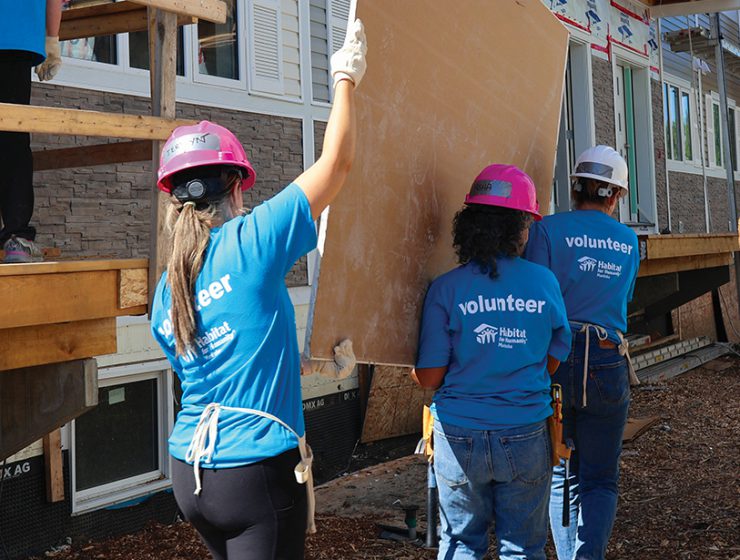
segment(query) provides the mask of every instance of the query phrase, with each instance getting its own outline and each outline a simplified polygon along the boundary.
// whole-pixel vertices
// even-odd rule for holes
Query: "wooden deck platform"
[[[678,234],[641,236],[639,240],[641,261],[638,277],[645,277],[677,272],[710,268],[721,266],[729,266],[733,261],[733,253],[740,250],[740,238],[736,232],[725,234]]]
[[[148,260],[142,259],[44,262],[28,264],[10,264],[0,266],[0,301],[4,302],[0,310],[0,371],[68,361],[116,352],[116,316],[141,315],[147,312],[148,282]]]

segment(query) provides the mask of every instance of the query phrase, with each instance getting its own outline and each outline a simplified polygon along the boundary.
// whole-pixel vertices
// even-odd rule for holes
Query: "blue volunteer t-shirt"
[[[40,64],[46,57],[45,47],[46,27],[46,0],[0,0],[0,38],[0,50],[18,50],[31,52],[38,55],[34,64]]]
[[[434,280],[427,293],[422,316],[417,368],[448,367],[442,386],[434,393],[432,415],[441,422],[467,428],[492,430],[534,423],[551,416],[550,377],[547,371],[547,355],[563,361],[569,356],[571,335],[560,290],[553,274],[545,268],[519,258],[498,258],[499,277],[492,279],[475,264],[460,266]]]
[[[297,184],[291,184],[271,199],[255,208],[251,214],[235,218],[212,230],[202,269],[195,283],[195,298],[198,326],[194,347],[184,356],[175,356],[175,345],[170,318],[171,298],[165,275],[160,280],[154,298],[152,313],[152,332],[180,378],[183,392],[182,407],[169,440],[170,454],[183,461],[204,407],[210,403],[242,408],[252,408],[277,416],[301,435],[305,432],[301,398],[300,365],[294,311],[284,278],[296,260],[316,246],[316,233],[308,200]],[[297,446],[297,438],[276,422],[259,416],[221,409],[215,451],[211,463],[202,463],[207,469],[242,466],[275,456]]]
[[[640,260],[637,236],[632,230],[601,211],[593,210],[576,210],[548,216],[531,226],[525,258],[548,267],[557,277],[564,298],[569,320],[600,325],[608,331],[610,341],[620,343],[616,331],[627,332],[627,304],[632,298]]]

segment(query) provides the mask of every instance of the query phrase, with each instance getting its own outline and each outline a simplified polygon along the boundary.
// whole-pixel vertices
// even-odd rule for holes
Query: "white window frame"
[[[185,63],[190,69],[191,83],[196,85],[200,84],[241,90],[247,91],[247,75],[248,69],[246,60],[248,56],[245,37],[247,32],[246,11],[247,7],[246,2],[236,2],[237,20],[236,24],[239,79],[228,78],[200,73],[198,60],[199,54],[199,41],[197,29],[197,24],[188,26],[190,33],[189,43],[190,53]],[[184,42],[188,44],[187,36]]]
[[[70,452],[72,503],[72,514],[76,515],[121,503],[171,487],[171,460],[168,450],[168,437],[174,424],[172,372],[166,359],[135,364],[102,368],[98,372],[100,388],[115,385],[125,384],[154,379],[157,383],[158,398],[159,448],[159,469],[92,488],[78,491],[76,487],[76,432],[75,421],[70,422]]]
[[[707,161],[709,169],[715,171],[719,177],[724,177],[725,164],[724,157],[724,138],[721,130],[717,131],[714,126],[714,106],[717,106],[720,116],[720,125],[722,121],[721,116],[722,109],[718,92],[711,91],[705,95],[706,118],[707,146],[708,159]],[[729,140],[735,144],[735,172],[740,171],[740,137],[738,130],[740,127],[740,110],[738,110],[735,100],[728,98],[728,110],[734,112],[735,120],[735,126],[734,137]],[[716,164],[716,156],[715,135],[719,133],[721,166]]]
[[[670,165],[679,167],[683,164],[689,166],[700,165],[701,158],[697,150],[701,145],[699,138],[698,121],[699,117],[697,109],[695,90],[691,88],[691,83],[676,77],[666,75],[662,83],[662,95],[664,102],[663,110],[665,111],[665,106],[668,102],[666,95],[666,87],[671,88],[675,88],[678,92],[678,97],[677,116],[680,136],[679,140],[681,149],[681,159],[676,159],[674,153],[672,158],[668,158],[668,151],[666,146],[665,152],[666,158]],[[683,124],[683,119],[682,104],[684,95],[688,95],[689,101],[689,114],[691,122],[691,127],[690,131],[691,139],[692,155],[691,159],[687,159],[685,155],[686,134]],[[667,146],[669,139],[669,133],[664,121],[664,140]]]

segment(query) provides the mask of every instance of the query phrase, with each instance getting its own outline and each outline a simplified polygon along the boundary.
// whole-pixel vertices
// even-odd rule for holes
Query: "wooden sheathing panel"
[[[523,168],[534,180],[542,209],[550,199],[568,45],[568,31],[540,0],[415,0],[389,1],[359,0],[356,14],[365,24],[371,63],[356,96],[358,131],[356,159],[342,192],[338,195],[322,225],[323,252],[307,335],[307,352],[314,358],[331,360],[336,339],[351,338],[359,362],[410,367],[415,360],[420,314],[429,281],[457,265],[451,237],[453,215],[461,208],[475,176],[489,163],[509,163]]]
[[[62,15],[59,37],[62,41],[82,38],[112,35],[122,33],[143,31],[147,30],[147,10],[146,6],[126,1],[65,10]],[[190,16],[178,16],[178,25],[189,25],[197,22],[197,19]]]
[[[716,254],[698,255],[642,261],[638,273],[638,277],[643,277],[682,271],[703,269],[721,266],[726,266],[732,264],[733,260],[733,253],[720,253]]]
[[[116,322],[115,317],[106,317],[101,319],[4,329],[0,329],[0,375],[7,370],[68,361],[115,353],[117,349]]]
[[[10,456],[85,412],[97,404],[97,369],[95,360],[91,359],[5,371],[0,374],[0,460]]]
[[[173,120],[151,116],[116,114],[85,110],[27,106],[4,103],[0,103],[0,130],[10,132],[22,132],[101,137],[108,137],[151,140],[166,140],[174,128],[184,125],[193,125],[195,121]]]
[[[145,269],[123,269],[119,271],[119,308],[124,309],[146,305],[148,297],[148,271]]]
[[[370,390],[361,439],[362,443],[420,432],[423,405],[430,403],[433,391],[420,389],[409,377],[410,368],[384,366],[376,366],[374,372]]]

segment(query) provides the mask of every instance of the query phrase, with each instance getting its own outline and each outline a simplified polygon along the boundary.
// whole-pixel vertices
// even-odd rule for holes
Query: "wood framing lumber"
[[[35,151],[33,157],[34,171],[39,171],[85,167],[120,163],[145,161],[151,158],[152,143],[149,139],[93,145],[88,145],[65,148]]]
[[[128,1],[123,2],[109,3],[71,9],[63,11],[60,29],[60,40],[70,40],[91,37],[103,36],[129,32],[147,31],[147,6]],[[189,25],[197,22],[196,18],[190,16],[180,15],[177,20],[179,25]]]
[[[36,325],[21,327],[0,329],[0,372],[13,369],[56,363],[114,353],[117,351],[116,321],[113,316],[104,318],[62,323]]]
[[[645,243],[646,256],[647,260],[663,259],[696,255],[714,255],[722,253],[729,253],[740,251],[740,238],[736,232],[727,234],[686,234],[652,235],[641,238],[641,242]]]
[[[152,93],[152,114],[157,117],[174,118],[176,111],[176,63],[177,45],[174,15],[158,9],[149,8],[149,32],[150,74],[150,89]],[[150,246],[149,261],[149,298],[153,297],[157,283],[167,264],[172,245],[165,233],[166,214],[169,203],[166,196],[157,189],[152,189],[151,194]],[[162,146],[162,142],[152,142],[152,168],[155,182]]]
[[[56,258],[61,256],[61,248],[52,247],[50,248],[42,248],[42,252],[45,259],[49,259]],[[0,262],[4,259],[6,253],[2,250],[0,250]]]
[[[120,281],[119,269],[139,268],[146,271],[147,260],[136,259],[129,261],[74,261],[54,263],[38,263],[0,266],[0,297],[5,303],[0,309],[0,325],[3,329],[77,321],[147,313],[145,304],[121,309],[120,301],[129,298],[141,298],[141,292],[131,296],[121,294],[121,289],[127,285]],[[140,284],[134,284],[137,290],[141,290]]]
[[[43,443],[44,458],[45,466],[46,494],[48,502],[53,503],[63,501],[65,496],[63,470],[61,438],[61,430],[58,428],[43,437]]]
[[[191,121],[169,119],[150,116],[117,114],[94,111],[46,107],[39,107],[0,103],[0,130],[11,132],[23,132],[121,138],[151,140],[165,140],[176,126],[195,124]]]
[[[96,361],[92,359],[87,359],[27,368],[22,368],[0,372],[0,460],[14,454],[59,427],[97,405],[98,399],[98,379]]]
[[[638,273],[638,277],[644,277],[690,270],[695,270],[730,265],[733,261],[733,257],[732,253],[726,253],[686,256],[642,261]]]
[[[159,9],[163,11],[186,16],[190,16],[216,23],[225,23],[227,11],[226,4],[221,0],[135,0],[136,3],[150,7]]]

